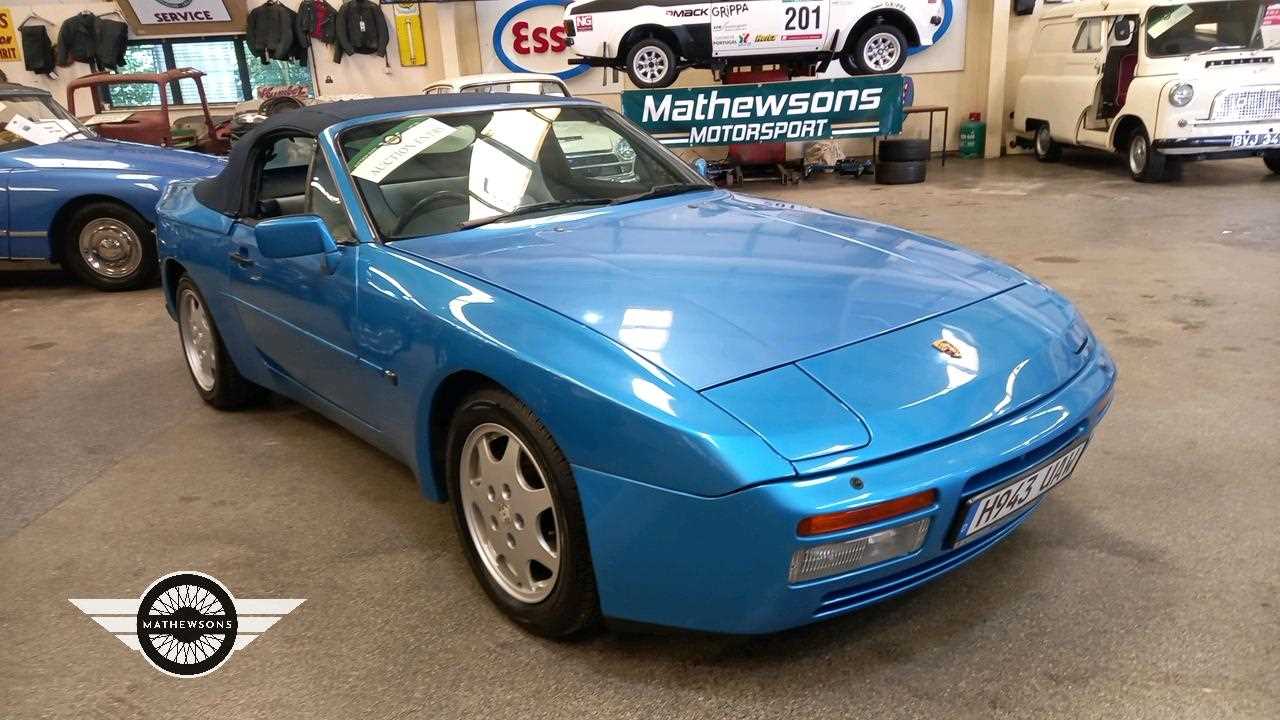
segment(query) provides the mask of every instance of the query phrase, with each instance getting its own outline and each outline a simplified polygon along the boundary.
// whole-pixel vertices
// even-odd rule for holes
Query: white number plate
[[[961,544],[973,536],[1006,520],[1063,481],[1071,474],[1084,451],[1087,443],[1087,439],[1078,442],[1036,468],[1026,472],[968,501],[962,523],[956,537],[956,545]]]
[[[1233,136],[1231,146],[1234,148],[1247,148],[1280,145],[1280,133],[1272,133],[1256,133],[1242,134]]]

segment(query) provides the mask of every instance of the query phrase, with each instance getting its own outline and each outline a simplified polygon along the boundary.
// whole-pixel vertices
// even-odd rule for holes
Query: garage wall
[[[350,93],[367,93],[375,95],[416,94],[432,82],[459,71],[459,60],[464,54],[478,72],[478,52],[476,48],[473,7],[460,10],[464,22],[462,31],[446,34],[442,29],[451,18],[439,18],[442,7],[451,17],[456,11],[447,5],[423,4],[421,8],[428,59],[426,66],[402,67],[399,63],[397,46],[393,33],[388,50],[389,69],[380,56],[345,56],[340,64],[333,62],[331,47],[314,41],[315,64],[312,69],[315,86],[321,96]],[[58,29],[64,20],[84,10],[102,14],[116,10],[114,2],[84,2],[80,0],[49,0],[44,2],[8,5],[15,23],[20,23],[33,11],[56,24],[48,29],[51,39],[56,42]],[[5,62],[0,65],[12,82],[49,89],[59,102],[64,102],[67,82],[90,72],[88,65],[77,63],[65,68],[58,68],[56,79],[27,72],[21,62]],[[445,70],[449,56],[441,40],[447,36],[453,60],[451,73]],[[247,0],[249,9],[265,4],[266,0]],[[382,9],[391,27],[393,10],[387,6]],[[86,90],[77,100],[78,104],[91,102]],[[289,6],[295,8],[299,0],[285,0]],[[467,20],[467,9],[471,11],[471,19]]]

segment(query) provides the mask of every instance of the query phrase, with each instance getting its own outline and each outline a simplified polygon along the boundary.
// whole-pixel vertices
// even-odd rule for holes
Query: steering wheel
[[[469,202],[469,196],[459,192],[447,190],[442,190],[433,193],[415,203],[400,219],[395,225],[391,234],[398,236],[410,222],[440,200],[455,199],[461,202]]]

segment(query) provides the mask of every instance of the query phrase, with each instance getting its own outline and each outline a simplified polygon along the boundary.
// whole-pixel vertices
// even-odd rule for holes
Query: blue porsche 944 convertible
[[[318,411],[413,467],[426,497],[451,503],[464,550],[486,594],[512,619],[535,633],[562,637],[609,619],[731,633],[770,632],[845,613],[911,589],[975,557],[1012,532],[1076,466],[1111,400],[1117,369],[1071,303],[1020,271],[943,242],[885,225],[717,189],[615,112],[583,100],[496,94],[416,96],[321,105],[273,117],[236,145],[226,170],[211,180],[172,183],[160,202],[158,236],[167,301],[197,393],[217,408],[236,408],[275,390]]]

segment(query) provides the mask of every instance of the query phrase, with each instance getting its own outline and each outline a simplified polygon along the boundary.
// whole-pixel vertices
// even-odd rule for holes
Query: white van
[[[1016,99],[1013,128],[1043,162],[1058,160],[1062,145],[1079,145],[1127,154],[1131,175],[1138,181],[1162,181],[1180,160],[1261,156],[1270,170],[1280,174],[1280,0],[1088,0],[1044,9]]]
[[[848,75],[895,73],[902,67],[911,48],[932,45],[934,33],[943,20],[944,4],[941,0],[575,0],[567,5],[563,23],[573,51],[580,56],[569,63],[622,68],[636,86],[644,88],[667,87],[683,69],[693,67],[723,71],[729,67],[762,64],[784,64],[799,70],[837,60]]]

